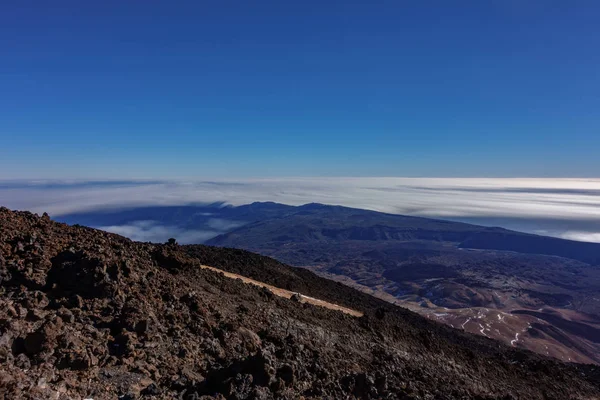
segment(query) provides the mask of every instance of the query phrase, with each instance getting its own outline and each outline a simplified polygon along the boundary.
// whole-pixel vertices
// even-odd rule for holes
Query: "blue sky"
[[[140,1],[57,1],[2,2],[0,13],[0,178],[123,178],[295,176],[600,176],[600,3],[593,1],[511,0],[467,1],[220,1]]]

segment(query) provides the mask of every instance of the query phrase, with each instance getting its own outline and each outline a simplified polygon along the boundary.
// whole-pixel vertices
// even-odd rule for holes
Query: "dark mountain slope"
[[[174,227],[180,230],[198,230],[225,234],[210,240],[206,244],[221,245],[231,245],[236,240],[240,241],[234,247],[246,247],[251,238],[254,245],[257,240],[293,241],[324,240],[369,240],[373,241],[396,240],[419,240],[456,242],[462,247],[482,249],[508,250],[517,252],[560,256],[594,264],[600,263],[600,244],[586,243],[528,234],[502,229],[449,221],[382,213],[345,207],[310,204],[298,207],[269,202],[258,202],[235,207],[221,203],[177,206],[153,206],[81,212],[58,216],[60,222],[96,227],[120,226],[150,221],[160,226]],[[242,239],[236,239],[238,233]]]
[[[575,241],[542,236],[526,234],[518,234],[502,232],[490,232],[488,231],[479,233],[468,238],[460,243],[460,247],[465,248],[497,250],[505,250],[528,254],[537,254],[550,255],[562,257],[580,261],[594,265],[600,264],[600,244]]]
[[[266,243],[289,242],[359,240],[365,241],[414,240],[453,242],[464,248],[511,251],[523,253],[548,255],[564,257],[591,264],[600,264],[600,244],[580,242],[517,232],[495,227],[486,227],[449,221],[382,213],[373,211],[317,204],[309,204],[287,210],[276,217],[245,225],[232,231],[208,240],[206,244],[244,248],[252,246],[259,247]]]
[[[600,397],[600,385],[597,367],[560,363],[522,350],[508,348],[494,341],[461,333],[359,293],[249,253],[220,249],[137,243],[112,234],[81,227],[73,227],[52,222],[47,218],[0,208],[0,398],[157,398],[211,398],[242,399],[303,398],[478,399],[590,399]],[[339,312],[271,296],[270,292],[198,267],[203,262],[236,271],[269,269],[274,281],[305,288],[317,287],[312,294],[348,302],[366,311],[365,317],[355,318]],[[319,292],[341,290],[340,294]]]
[[[187,254],[204,264],[214,266],[223,270],[244,276],[288,290],[294,291],[364,312],[369,315],[384,313],[388,314],[390,318],[401,318],[402,322],[412,326],[423,324],[423,318],[415,313],[404,308],[395,306],[390,303],[356,290],[344,284],[320,277],[308,269],[290,267],[271,258],[238,249],[223,248],[201,245],[189,245],[183,247]],[[448,329],[437,323],[432,323],[426,329],[434,333],[436,337],[443,337],[450,342],[463,343],[464,337],[463,332],[452,329]],[[598,330],[580,323],[564,321],[568,326],[581,326],[581,330],[585,336],[594,340],[598,337]],[[488,346],[488,341],[484,341],[485,345],[478,351],[496,353],[496,348]],[[411,272],[415,273],[421,272],[427,275],[427,271],[423,271],[423,265]],[[553,321],[560,326],[560,318],[554,316]],[[544,318],[542,313],[536,313],[537,318]],[[245,260],[243,264],[238,263],[239,258]]]

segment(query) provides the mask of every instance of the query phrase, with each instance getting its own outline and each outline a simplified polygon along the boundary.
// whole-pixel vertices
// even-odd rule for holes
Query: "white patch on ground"
[[[515,335],[515,339],[513,340],[511,340],[510,344],[513,346],[515,346],[519,339],[519,333],[516,333]]]
[[[480,333],[485,336],[488,337],[488,336],[484,331],[485,329],[483,325],[481,324],[479,324],[479,326],[481,329],[480,328]]]
[[[471,317],[468,317],[466,321],[461,325],[461,327],[463,330],[465,326],[471,319]]]

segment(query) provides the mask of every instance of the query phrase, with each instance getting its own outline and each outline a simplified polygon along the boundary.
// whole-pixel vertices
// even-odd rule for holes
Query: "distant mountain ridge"
[[[519,232],[497,227],[490,227],[444,220],[384,213],[375,211],[312,203],[300,206],[293,206],[272,202],[257,202],[236,207],[222,203],[176,206],[146,206],[112,210],[86,211],[57,216],[57,220],[67,223],[96,227],[124,225],[138,221],[152,220],[164,225],[171,225],[186,229],[195,229],[206,227],[211,219],[220,218],[237,222],[239,226],[213,238],[207,240],[206,244],[217,244],[229,240],[234,234],[257,228],[256,223],[269,223],[294,216],[299,217],[303,215],[314,217],[322,215],[330,224],[334,218],[348,219],[344,225],[336,221],[336,226],[328,226],[321,230],[314,228],[307,234],[320,239],[325,238],[359,240],[434,240],[460,242],[459,247],[478,249],[513,251],[523,253],[551,255],[574,259],[591,264],[600,264],[600,243],[589,243]],[[297,232],[289,238],[299,239]]]
[[[343,219],[343,222],[335,221],[335,227],[301,226],[301,230],[283,237],[296,240],[301,238],[299,232],[311,232],[302,239],[319,238],[330,238],[336,240],[430,240],[459,242],[458,247],[477,249],[512,251],[521,253],[550,255],[568,258],[592,264],[600,264],[600,243],[581,242],[513,231],[498,227],[489,227],[436,219],[390,214],[338,206],[331,206],[315,203],[297,207],[284,206],[280,213],[273,217],[274,221],[261,219],[259,223],[242,226],[232,231],[206,241],[207,244],[218,245],[231,241],[234,236],[247,234],[250,230],[254,232],[262,226],[267,230],[272,229],[273,224],[294,219],[292,223],[297,223],[302,216],[307,216],[326,219],[329,224],[334,219]],[[254,203],[249,206],[275,206],[277,203]]]

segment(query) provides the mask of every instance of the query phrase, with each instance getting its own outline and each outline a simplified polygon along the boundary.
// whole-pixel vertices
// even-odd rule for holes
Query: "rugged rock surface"
[[[114,399],[160,398],[291,399],[309,398],[470,399],[591,399],[600,397],[600,374],[596,366],[560,363],[522,350],[512,349],[494,341],[462,333],[333,282],[319,278],[308,271],[299,272],[268,259],[242,251],[201,247],[183,249],[176,245],[136,243],[119,236],[87,228],[54,223],[47,217],[1,209],[0,217],[0,398],[64,399],[73,398]],[[271,279],[288,285],[287,289],[306,289],[306,293],[364,311],[365,317],[357,318],[338,312],[273,296],[267,291],[198,267],[201,262],[228,270],[246,271],[250,275],[272,271]]]

